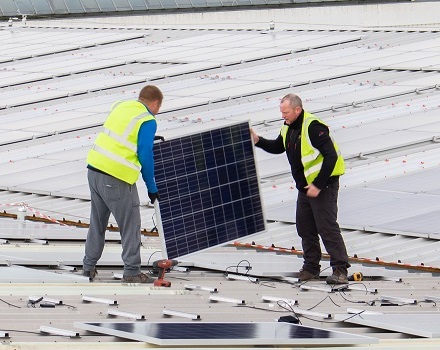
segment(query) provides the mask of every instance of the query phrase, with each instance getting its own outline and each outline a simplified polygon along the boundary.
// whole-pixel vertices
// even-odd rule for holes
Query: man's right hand
[[[148,197],[153,205],[156,200],[160,200],[159,192],[155,192],[155,193],[148,192]]]
[[[253,140],[254,144],[257,144],[259,140],[259,137],[255,131],[251,128],[250,127],[251,136]]]

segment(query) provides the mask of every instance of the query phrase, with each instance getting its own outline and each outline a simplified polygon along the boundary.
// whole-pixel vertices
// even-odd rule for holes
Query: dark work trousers
[[[296,219],[297,231],[302,240],[302,245],[304,256],[304,262],[303,269],[317,275],[320,271],[321,249],[319,238],[320,236],[325,248],[330,257],[330,264],[333,270],[337,269],[342,273],[347,274],[347,268],[351,266],[348,262],[348,257],[345,244],[337,221],[337,203],[339,187],[339,181],[330,184],[321,190],[318,197],[313,198],[307,197],[306,193],[302,192],[298,192],[296,215]]]
[[[140,254],[141,238],[140,227],[141,229],[140,207],[140,203],[136,184],[131,185],[114,177],[89,169],[88,172],[88,179],[91,196],[91,206],[90,225],[85,246],[85,255],[83,261],[83,270],[89,271],[94,269],[103,252],[105,241],[105,234],[110,215],[112,213],[120,230],[122,249],[122,259],[124,263],[124,275],[129,276],[137,275],[141,273],[141,258]]]

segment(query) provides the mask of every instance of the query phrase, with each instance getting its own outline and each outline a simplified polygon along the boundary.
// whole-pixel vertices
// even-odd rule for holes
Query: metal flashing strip
[[[11,261],[6,261],[3,263],[7,266],[0,266],[0,283],[65,283],[84,282],[89,280],[83,276],[70,273],[59,273],[24,267],[24,266],[11,265]],[[2,264],[1,260],[0,264]]]
[[[38,329],[43,333],[47,333],[51,334],[64,336],[76,338],[79,338],[80,336],[78,332],[71,331],[57,328],[45,326],[42,326]]]
[[[192,319],[193,320],[201,320],[201,316],[199,314],[195,314],[183,312],[175,310],[164,309],[163,311],[163,315],[168,316],[174,316]]]
[[[377,344],[379,339],[371,337],[356,335],[335,331],[281,322],[217,323],[142,323],[86,322],[76,322],[73,326],[85,330],[100,333],[162,346],[207,346],[212,345],[221,346],[244,345],[325,345]]]
[[[108,309],[107,314],[110,316],[117,316],[134,319],[139,320],[145,320],[145,315],[141,314],[136,314],[128,312],[124,312],[119,310],[112,309]]]
[[[222,301],[220,302],[225,302],[232,303],[238,305],[245,305],[246,303],[244,299],[239,299],[227,297],[223,297],[218,295],[210,295],[209,298],[210,301],[217,302]]]
[[[89,296],[85,296],[85,294],[82,298],[83,301],[86,302],[94,302],[107,304],[112,305],[118,305],[118,304],[117,300],[112,299],[100,298]]]
[[[414,270],[424,272],[440,273],[440,267],[429,266],[421,265],[407,264],[403,264],[398,262],[389,262],[381,260],[378,258],[374,259],[355,257],[349,257],[349,261],[355,263],[360,263],[366,265],[374,265],[387,267],[392,268],[410,270]],[[243,248],[254,249],[258,251],[268,251],[285,254],[299,255],[303,255],[303,252],[301,250],[297,250],[280,247],[268,246],[256,244],[254,242],[250,243],[234,242],[229,245],[239,248]],[[322,254],[322,258],[325,260],[330,258],[328,254]]]
[[[210,287],[198,285],[189,284],[185,284],[184,287],[185,289],[192,290],[201,290],[208,291],[212,293],[217,293],[218,291],[219,290],[215,287]]]

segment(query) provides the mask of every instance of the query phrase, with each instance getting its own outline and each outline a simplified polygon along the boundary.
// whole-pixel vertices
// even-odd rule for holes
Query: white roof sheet
[[[347,160],[347,174],[341,179],[340,220],[350,256],[385,259],[389,261],[439,266],[437,225],[439,189],[437,185],[439,151],[438,144],[427,140],[440,133],[438,120],[439,90],[434,87],[438,82],[438,71],[422,72],[418,68],[436,52],[436,46],[397,54],[393,49],[434,37],[431,33],[391,33],[367,31],[348,34],[336,31],[278,32],[276,38],[258,33],[216,32],[196,31],[158,31],[162,41],[154,42],[155,32],[150,37],[88,48],[51,56],[0,64],[0,70],[7,67],[7,81],[18,85],[2,88],[3,103],[12,107],[1,110],[0,183],[6,191],[0,191],[0,201],[8,212],[16,213],[18,208],[10,203],[24,202],[40,213],[58,219],[89,221],[88,187],[86,179],[85,156],[111,105],[117,99],[136,98],[140,87],[144,85],[143,76],[164,91],[165,98],[162,112],[158,115],[159,133],[167,138],[237,120],[250,120],[256,130],[266,137],[277,137],[281,123],[278,107],[280,97],[289,92],[297,92],[303,99],[306,108],[327,121]],[[0,224],[0,239],[10,239],[13,244],[1,244],[0,262],[6,264],[12,260],[42,266],[62,260],[80,266],[86,229],[80,229],[77,239],[72,238],[74,228],[63,230],[61,226],[21,224],[11,219],[1,219],[14,222],[21,233],[11,238],[12,227]],[[196,309],[201,306],[200,296],[184,291],[182,279],[174,278],[171,298],[156,299],[156,295],[165,291],[145,287],[122,289],[106,269],[99,275],[106,283],[93,285],[74,283],[37,285],[33,290],[41,293],[71,295],[67,300],[80,307],[82,312],[63,313],[62,326],[69,328],[73,320],[81,321],[87,311],[77,297],[92,290],[103,295],[132,294],[137,298],[124,298],[124,307],[139,311],[139,305],[148,305],[149,315],[162,315],[163,305],[173,303]],[[295,190],[285,155],[270,155],[256,150],[267,219],[293,221]],[[234,249],[229,246],[195,256],[188,262],[205,269],[224,270],[245,258],[252,262],[254,272],[259,275],[290,275],[302,266],[301,256],[284,253],[276,254]],[[270,222],[268,231],[248,239],[270,247],[301,247],[294,223]],[[422,283],[436,283],[424,276],[412,280],[408,271],[355,262],[352,267],[376,276],[403,276],[414,283],[408,286],[382,281],[380,286],[402,294],[424,291],[416,288]],[[243,294],[257,307],[263,284],[251,287],[215,278],[223,286],[234,284],[227,292],[239,297]],[[113,234],[101,262],[119,273],[122,269],[117,234]],[[313,307],[323,291],[303,292],[283,284],[272,291],[301,297],[302,306]],[[142,260],[146,263],[161,256],[154,238],[144,239]],[[210,305],[205,318],[217,318],[230,315],[231,309],[221,305]],[[154,228],[153,208],[144,205],[140,207],[143,227]],[[1,291],[8,299],[27,292],[12,282],[2,285]],[[274,316],[256,307],[251,315],[241,311],[239,318],[258,320]],[[402,64],[407,57],[414,70],[375,70],[385,63],[389,66]],[[135,63],[135,60],[157,62],[156,58],[181,60],[176,64]],[[27,241],[28,237],[44,239],[45,235],[52,241],[48,246]],[[145,186],[139,181],[139,191],[143,205],[148,202]],[[44,72],[51,80],[35,82],[33,73]],[[52,75],[83,71],[89,68],[94,71],[51,79]],[[288,42],[287,50],[310,49],[277,57],[271,56],[287,53],[283,44]],[[114,40],[114,30],[108,37],[97,35],[100,42]],[[204,270],[199,283],[209,283],[209,277]],[[30,327],[43,318],[28,320],[22,324]],[[120,69],[100,69],[123,62]],[[329,307],[324,303],[317,308],[327,312]],[[22,79],[27,71],[31,80],[25,83]],[[141,31],[127,36],[131,38],[145,34]],[[51,99],[41,103],[31,103],[42,98]],[[23,54],[20,44],[16,52],[18,57]],[[62,35],[67,29],[53,29]],[[64,63],[73,55],[70,67]],[[213,49],[218,51],[203,50],[207,44]],[[323,281],[316,281],[316,287],[322,287]],[[14,276],[10,269],[5,276]],[[46,227],[56,227],[56,233]],[[13,107],[21,103],[32,104]],[[327,259],[322,265],[328,267]]]

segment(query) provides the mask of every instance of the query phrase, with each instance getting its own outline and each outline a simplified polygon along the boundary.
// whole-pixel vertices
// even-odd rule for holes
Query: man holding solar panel
[[[328,127],[320,120],[312,114],[304,111],[301,99],[296,94],[288,94],[281,99],[280,110],[284,123],[277,138],[272,141],[259,136],[251,129],[252,137],[255,145],[270,153],[278,154],[285,152],[291,166],[291,170],[298,192],[296,215],[296,221],[297,231],[302,240],[304,263],[297,277],[302,281],[312,280],[319,277],[320,271],[321,250],[319,238],[321,238],[329,256],[332,273],[325,281],[329,284],[343,284],[348,283],[348,270],[350,266],[345,244],[337,220],[337,201],[339,189],[339,178],[345,171],[345,166],[343,158],[336,143],[331,138]]]
[[[93,280],[97,274],[96,265],[102,254],[105,242],[105,235],[110,214],[114,216],[120,230],[122,249],[122,259],[124,263],[123,282],[128,283],[145,283],[149,280],[148,276],[141,272],[141,258],[140,254],[141,232],[140,203],[136,183],[140,173],[147,186],[149,199],[153,203],[160,198],[154,177],[153,145],[157,128],[155,116],[159,111],[163,98],[162,92],[156,86],[148,85],[141,89],[137,100],[120,101],[115,103],[92,147],[87,156],[88,179],[91,196],[91,208],[90,225],[85,246],[85,255],[83,259],[83,275]]]

